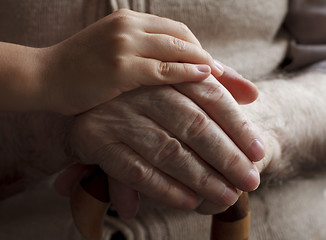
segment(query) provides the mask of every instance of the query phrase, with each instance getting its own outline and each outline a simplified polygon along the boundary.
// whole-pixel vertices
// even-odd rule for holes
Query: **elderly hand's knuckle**
[[[232,153],[231,156],[226,159],[225,160],[225,165],[224,170],[229,171],[230,169],[234,169],[235,167],[235,166],[239,165],[242,160],[242,156],[241,158],[240,154],[236,153]]]
[[[205,189],[207,188],[209,184],[209,180],[212,176],[212,173],[207,173],[206,171],[203,175],[202,173],[201,176],[199,178],[198,184],[197,188],[198,187],[201,189]]]
[[[250,124],[249,120],[245,119],[243,120],[241,120],[238,128],[235,129],[236,133],[234,134],[237,134],[239,136],[243,135],[243,133],[248,131],[250,128]]]
[[[132,163],[134,164],[129,164],[129,166],[126,166],[126,167],[128,174],[126,181],[131,185],[133,186],[138,185],[142,185],[149,182],[152,177],[153,172],[152,171],[152,170],[147,167],[143,166],[143,165],[136,161]]]
[[[167,184],[165,187],[160,189],[160,196],[164,199],[169,199],[172,193],[170,192],[174,191],[171,189],[173,189],[171,184]]]
[[[242,117],[241,125],[240,123],[240,128],[241,134],[251,134],[256,135],[258,130],[257,129],[252,121],[245,116],[240,116],[241,119]]]
[[[241,129],[248,129],[250,127],[250,123],[249,120],[245,119],[241,121],[240,126]]]
[[[181,145],[178,140],[174,139],[169,139],[168,142],[163,145],[163,146],[156,154],[153,158],[153,162],[154,161],[156,166],[160,166],[162,167],[171,164],[172,161],[174,161],[174,159],[179,159],[182,154],[183,150],[183,149]]]
[[[206,115],[204,113],[200,112],[196,112],[191,119],[190,123],[186,127],[186,133],[187,137],[200,137],[203,133],[209,126],[210,125],[210,121]]]
[[[215,84],[213,85],[208,87],[208,88],[205,92],[203,96],[203,104],[208,105],[213,105],[213,106],[218,104],[223,98],[225,94],[225,90],[224,89],[221,85]]]
[[[91,159],[95,159],[92,161],[96,161],[100,167],[106,171],[106,173],[110,175],[112,171],[114,171],[115,166],[112,161],[108,161],[108,159],[110,159],[113,153],[115,156],[119,156],[117,158],[122,155],[123,148],[121,148],[119,144],[105,144],[98,149],[97,149],[91,157]]]
[[[248,119],[244,118],[238,111],[233,111],[231,115],[234,116],[231,118],[236,119],[237,119],[234,124],[230,127],[229,132],[232,136],[237,136],[240,138],[241,138],[246,135],[250,134],[251,129],[252,131],[251,123]]]

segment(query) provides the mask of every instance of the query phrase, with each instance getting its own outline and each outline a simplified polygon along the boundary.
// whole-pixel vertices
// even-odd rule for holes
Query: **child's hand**
[[[197,39],[185,25],[175,21],[147,14],[139,13],[128,10],[120,10],[104,18],[68,39],[54,46],[44,49],[44,66],[46,79],[45,84],[47,91],[48,109],[54,111],[65,114],[77,114],[88,110],[117,96],[122,93],[144,85],[156,85],[205,80],[212,73],[217,77],[223,74],[223,67],[216,64],[210,55],[202,49]]]

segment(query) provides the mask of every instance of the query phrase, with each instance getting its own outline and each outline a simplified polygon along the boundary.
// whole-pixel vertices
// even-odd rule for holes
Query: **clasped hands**
[[[223,211],[236,202],[242,191],[253,191],[259,186],[259,172],[254,163],[264,158],[264,145],[259,133],[241,110],[239,104],[249,104],[257,98],[258,92],[256,87],[227,66],[220,66],[201,46],[190,30],[178,22],[145,14],[136,13],[126,10],[120,10],[96,23],[69,39],[47,50],[49,55],[54,56],[54,67],[64,69],[48,75],[58,82],[50,88],[62,88],[53,92],[62,92],[61,97],[52,97],[51,107],[55,111],[67,114],[77,114],[71,134],[72,146],[78,157],[77,161],[83,165],[73,165],[57,177],[56,186],[59,192],[67,195],[76,181],[87,169],[86,164],[99,165],[108,175],[111,200],[121,217],[128,218],[135,216],[138,210],[139,201],[150,201],[157,204],[187,210],[192,209],[205,214],[213,214]],[[58,99],[66,100],[65,108]]]

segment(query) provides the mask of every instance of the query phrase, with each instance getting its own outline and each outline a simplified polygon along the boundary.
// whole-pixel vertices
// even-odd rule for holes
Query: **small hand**
[[[49,103],[48,109],[68,115],[84,112],[121,94],[144,85],[158,85],[184,82],[200,81],[205,79],[212,73],[216,76],[223,75],[223,68],[220,64],[216,64],[210,55],[200,45],[198,41],[189,29],[183,24],[172,20],[151,15],[122,9],[102,19],[66,40],[58,44],[45,49],[43,53],[45,69],[44,73],[46,92],[45,96]]]

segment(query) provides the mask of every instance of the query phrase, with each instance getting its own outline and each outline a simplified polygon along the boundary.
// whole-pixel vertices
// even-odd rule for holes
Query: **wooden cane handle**
[[[245,240],[249,239],[250,229],[250,213],[249,200],[248,193],[244,192],[239,198],[237,202],[232,206],[224,212],[219,214],[213,215],[212,223],[211,236],[211,240]]]
[[[108,184],[107,175],[98,167],[91,175],[81,180],[80,184],[78,184],[72,193],[70,199],[70,203],[73,217],[74,221],[76,227],[83,236],[88,240],[101,240],[102,238],[103,224],[105,215],[110,204],[110,198],[108,190]]]
[[[84,237],[89,240],[100,240],[102,237],[103,222],[110,200],[108,189],[108,184],[107,175],[98,167],[93,173],[85,179],[83,179],[73,192],[71,198],[71,208],[74,221],[77,228]],[[248,194],[247,193],[243,193],[235,205],[231,206],[227,211],[213,216],[211,234],[211,240],[245,240],[249,238],[250,222],[250,214]]]

